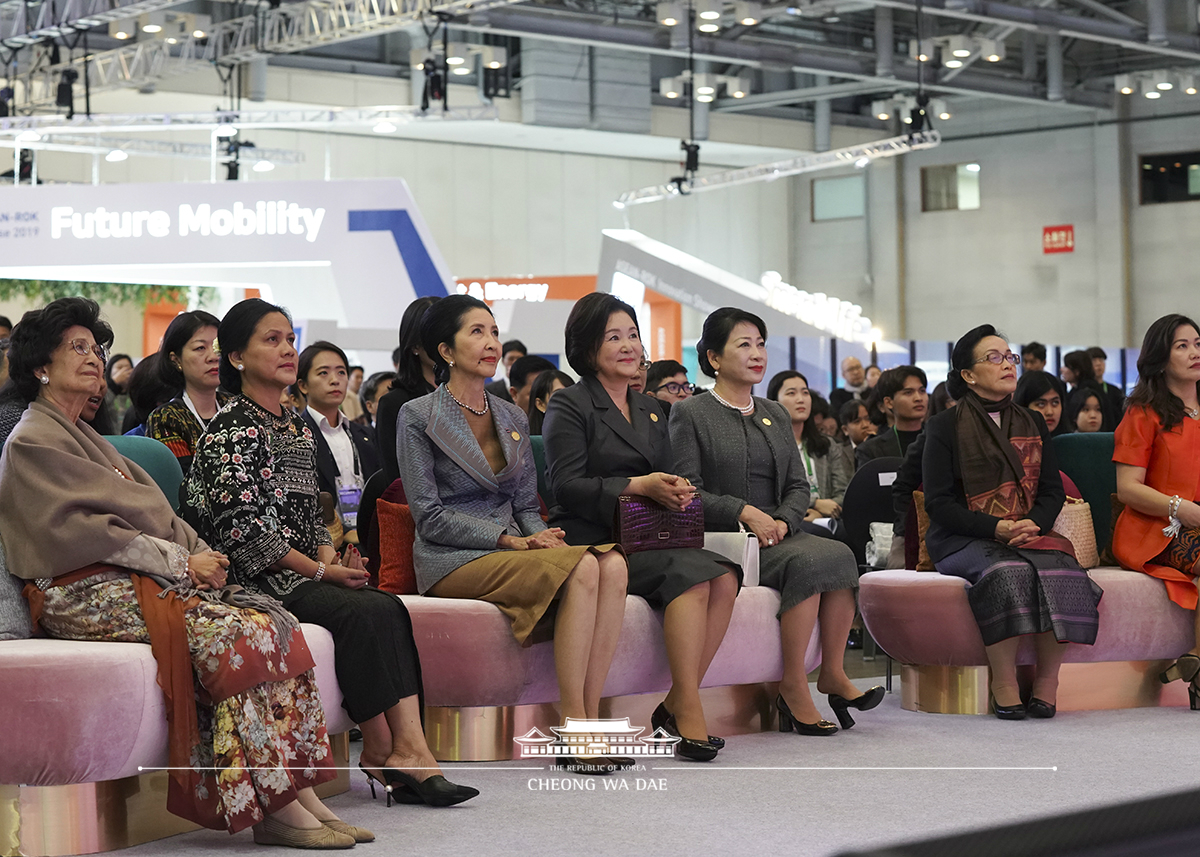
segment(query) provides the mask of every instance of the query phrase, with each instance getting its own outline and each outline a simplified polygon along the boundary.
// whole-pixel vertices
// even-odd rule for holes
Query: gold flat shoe
[[[294,828],[269,816],[253,827],[253,839],[257,844],[282,846],[302,849],[325,850],[353,848],[356,843],[353,836],[340,832],[325,825],[319,828],[310,829]]]
[[[350,836],[358,843],[373,842],[376,838],[374,833],[365,829],[351,825],[339,819],[322,821],[324,826],[343,834]]]

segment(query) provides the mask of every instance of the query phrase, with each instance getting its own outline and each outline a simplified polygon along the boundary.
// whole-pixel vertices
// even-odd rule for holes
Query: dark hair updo
[[[196,332],[205,327],[213,327],[219,329],[221,322],[216,316],[201,310],[180,313],[172,320],[165,333],[158,352],[160,356],[158,367],[161,380],[164,385],[176,391],[175,396],[181,395],[185,387],[185,379],[181,367],[172,359],[181,360],[183,351]]]
[[[992,336],[1003,337],[992,324],[983,324],[969,331],[956,342],[951,355],[951,368],[948,374],[946,384],[950,397],[957,401],[962,399],[970,388],[961,373],[972,368],[975,364],[975,348],[982,339]]]
[[[696,346],[700,370],[708,376],[714,378],[718,375],[707,355],[708,351],[720,354],[726,345],[735,327],[742,322],[753,324],[757,329],[765,342],[767,338],[767,331],[765,323],[760,317],[747,311],[732,307],[722,307],[712,312],[705,320],[701,337]]]
[[[219,367],[221,386],[230,393],[240,393],[242,389],[241,373],[233,366],[228,354],[242,351],[248,345],[259,322],[267,315],[277,313],[284,315],[290,325],[292,321],[286,309],[258,298],[250,298],[240,302],[229,310],[219,325],[218,334],[218,342],[221,353]]]
[[[592,376],[596,374],[595,360],[603,341],[609,318],[615,313],[622,312],[629,316],[640,338],[640,328],[634,308],[614,295],[594,291],[575,302],[567,321],[564,332],[565,352],[569,365],[582,377]]]
[[[449,364],[440,354],[439,345],[446,344],[453,349],[456,335],[461,329],[464,317],[473,309],[483,309],[491,315],[491,309],[483,301],[468,295],[451,295],[431,304],[425,312],[420,324],[420,341],[427,355],[434,364],[436,380],[441,384],[449,379]]]
[[[420,357],[413,350],[418,347],[423,347],[421,338],[422,322],[429,308],[442,298],[435,296],[425,296],[417,298],[410,303],[404,312],[399,328],[399,345],[393,354],[393,361],[397,366],[396,379],[399,386],[412,390],[424,389],[425,381],[423,368]]]
[[[37,398],[41,385],[33,371],[51,362],[53,353],[59,346],[70,327],[79,326],[87,328],[98,345],[108,347],[114,340],[112,328],[100,318],[100,308],[96,302],[82,297],[65,297],[51,302],[41,309],[26,312],[12,331],[9,344],[10,378],[17,394],[27,403]]]

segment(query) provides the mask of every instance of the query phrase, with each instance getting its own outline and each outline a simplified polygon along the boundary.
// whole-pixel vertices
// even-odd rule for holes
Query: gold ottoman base
[[[1057,705],[1059,711],[1097,710],[1186,705],[1187,701],[1186,685],[1181,682],[1163,685],[1157,677],[1172,661],[1121,661],[1115,662],[1063,664],[1060,673]],[[944,714],[989,714],[988,666],[966,666],[962,667],[901,665],[901,705],[905,710]],[[1032,667],[1019,667],[1018,672],[1023,691],[1027,694],[1032,683]]]
[[[166,811],[168,772],[159,770],[117,780],[57,786],[0,785],[0,854],[27,857],[65,857],[120,849],[198,829],[196,825]],[[347,733],[330,737],[334,758],[339,767],[338,778],[317,788],[317,793],[323,798],[349,790],[348,770],[349,746]]]
[[[519,755],[513,738],[527,734],[533,727],[548,735],[550,727],[563,726],[563,720],[557,703],[527,705],[470,707],[426,707],[426,737],[435,758],[444,762],[473,762],[510,760]],[[777,726],[774,704],[778,683],[764,683],[705,688],[700,693],[711,734],[724,736],[766,731]],[[644,736],[650,736],[650,715],[663,698],[661,692],[606,698],[601,701],[600,717],[608,719],[628,717],[632,725],[645,725]]]

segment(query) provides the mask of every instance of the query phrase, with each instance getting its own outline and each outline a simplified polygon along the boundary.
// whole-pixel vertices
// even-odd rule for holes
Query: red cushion
[[[415,539],[415,525],[408,505],[393,503],[381,499],[376,504],[377,526],[380,548],[379,589],[394,594],[417,594],[417,589],[413,564],[413,546]]]

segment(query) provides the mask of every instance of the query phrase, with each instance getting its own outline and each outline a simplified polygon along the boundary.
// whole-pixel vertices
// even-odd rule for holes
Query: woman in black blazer
[[[303,350],[298,359],[296,388],[309,403],[300,416],[312,431],[316,446],[316,460],[319,491],[329,493],[338,504],[347,530],[355,528],[358,503],[365,482],[382,466],[371,429],[352,422],[340,411],[341,404],[347,394],[349,373],[346,355],[338,346],[326,341],[317,341]]]
[[[688,481],[671,473],[674,462],[665,414],[656,399],[629,390],[629,380],[639,373],[643,350],[634,309],[611,295],[591,293],[576,303],[565,327],[566,351],[571,367],[582,376],[581,382],[552,396],[543,428],[548,476],[554,500],[549,524],[563,528],[568,544],[597,544],[613,541],[613,522],[621,495],[640,495],[676,511],[690,504],[695,493]],[[664,610],[664,633],[673,686],[651,722],[683,738],[677,750],[684,757],[707,762],[725,742],[708,734],[699,693],[699,685],[727,630],[739,584],[738,576],[722,556],[699,549],[636,552],[629,556],[629,592],[644,597],[653,608]]]

